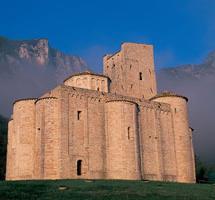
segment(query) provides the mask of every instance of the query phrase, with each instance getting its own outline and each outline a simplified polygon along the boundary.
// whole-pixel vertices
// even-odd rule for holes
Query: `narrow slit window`
[[[82,160],[78,160],[77,163],[77,175],[80,176],[82,175]]]
[[[131,135],[130,134],[130,126],[129,128],[128,126],[127,131],[128,140],[130,140]]]
[[[99,87],[98,86],[97,91],[100,91]]]
[[[82,111],[77,111],[77,120],[81,120]]]
[[[153,92],[153,91],[151,87],[150,90],[152,94]]]
[[[139,80],[143,80],[142,72],[140,72],[139,75]]]

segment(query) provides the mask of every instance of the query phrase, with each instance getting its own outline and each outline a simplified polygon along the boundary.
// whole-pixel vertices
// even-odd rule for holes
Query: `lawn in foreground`
[[[44,200],[57,200],[61,199],[66,200],[77,199],[98,200],[118,200],[120,199],[127,200],[125,199],[134,200],[144,199],[151,200],[215,200],[215,185],[197,184],[183,184],[171,183],[155,182],[133,181],[106,181],[102,180],[97,181],[81,180],[58,180],[56,181],[4,181],[0,182],[0,200],[31,200],[35,199]]]

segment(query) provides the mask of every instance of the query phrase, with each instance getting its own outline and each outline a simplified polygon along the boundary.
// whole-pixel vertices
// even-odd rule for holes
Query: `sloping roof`
[[[153,100],[157,98],[164,97],[179,97],[184,98],[187,102],[188,100],[188,98],[182,95],[177,94],[174,92],[169,91],[165,91],[163,92],[159,94],[158,94],[150,99],[151,100]]]
[[[88,75],[100,76],[101,77],[108,78],[110,81],[110,78],[109,77],[102,74],[95,73],[90,71],[85,71],[83,72],[78,73],[74,74],[73,74],[64,80],[64,82],[71,78],[75,76]]]

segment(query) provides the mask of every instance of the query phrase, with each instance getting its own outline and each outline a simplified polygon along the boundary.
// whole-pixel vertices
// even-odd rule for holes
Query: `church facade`
[[[195,167],[191,128],[189,128],[187,106],[188,98],[171,92],[157,93],[154,65],[153,47],[149,45],[132,43],[123,43],[119,52],[104,57],[104,65],[103,74],[96,74],[88,71],[73,75],[68,78],[60,85],[37,99],[23,99],[15,101],[13,107],[13,114],[9,123],[6,180],[55,179],[104,179],[153,180],[195,183]]]

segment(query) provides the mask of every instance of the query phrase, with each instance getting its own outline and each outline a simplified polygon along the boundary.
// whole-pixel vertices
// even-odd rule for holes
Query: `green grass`
[[[126,200],[145,200],[143,199],[152,200],[198,200],[215,200],[215,185],[197,184],[185,184],[169,183],[155,182],[133,181],[98,181],[70,180],[60,180],[56,181],[7,181],[9,182],[4,181],[0,182],[0,200],[37,200],[35,199],[43,200],[61,200],[59,199],[68,200],[77,199],[98,200],[117,200],[121,199]]]

